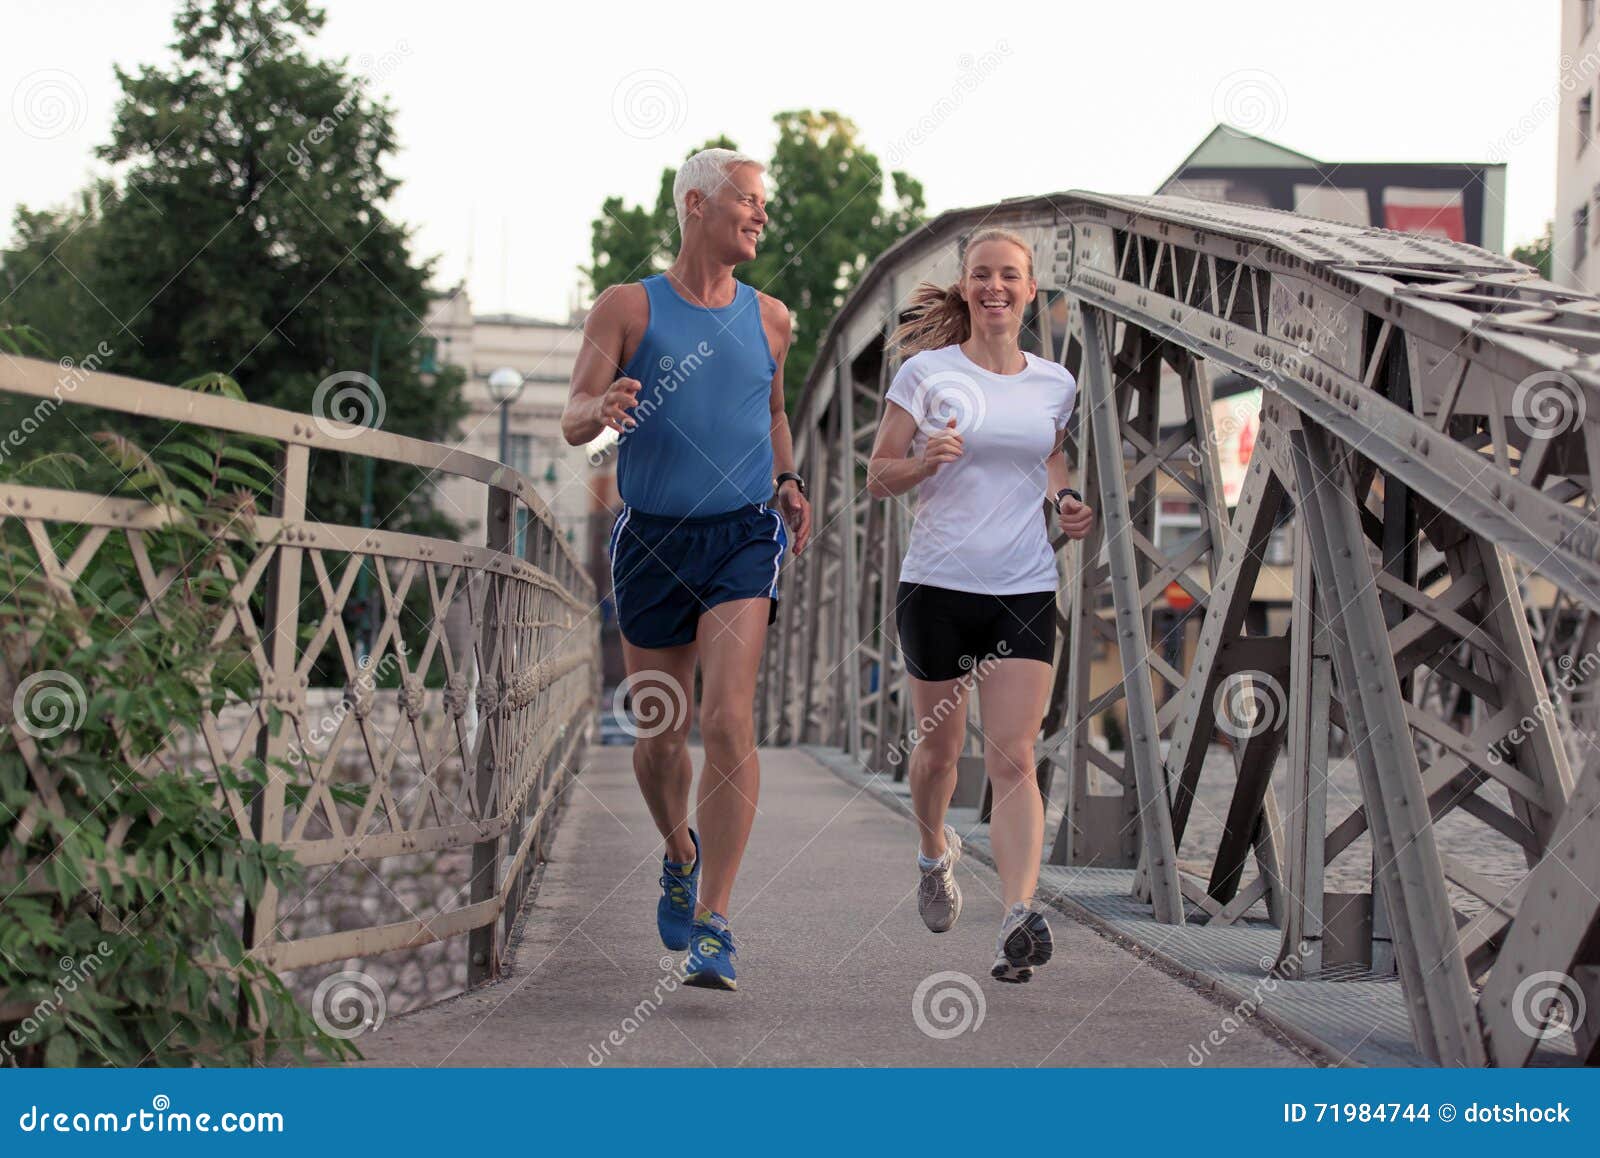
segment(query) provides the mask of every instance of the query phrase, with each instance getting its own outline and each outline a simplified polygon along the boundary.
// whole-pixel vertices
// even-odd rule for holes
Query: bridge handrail
[[[204,426],[221,431],[265,436],[288,444],[408,465],[506,489],[542,521],[554,518],[532,480],[508,465],[453,447],[323,416],[299,413],[274,407],[35,358],[7,356],[0,364],[0,391],[149,418]],[[582,563],[563,540],[560,552],[581,571]]]
[[[506,465],[448,446],[348,423],[39,359],[0,358],[0,394],[39,399],[34,419],[46,421],[57,403],[266,438],[281,446],[272,512],[254,519],[255,556],[230,589],[224,628],[256,638],[257,699],[206,715],[199,735],[177,737],[146,766],[223,766],[251,753],[266,762],[303,762],[312,784],[301,806],[288,803],[280,775],[252,802],[225,791],[226,805],[245,836],[286,847],[308,868],[383,874],[389,858],[444,857],[440,873],[461,887],[454,904],[363,910],[359,924],[329,930],[300,921],[306,935],[288,935],[280,923],[293,909],[269,891],[243,935],[252,955],[279,971],[409,949],[465,935],[468,982],[494,975],[521,897],[549,837],[556,808],[586,742],[600,678],[596,588],[529,478]],[[486,545],[319,521],[306,511],[310,451],[379,459],[483,484]],[[174,512],[140,499],[49,487],[0,484],[0,517],[23,521],[37,555],[54,554],[50,526],[88,526],[101,538],[70,560],[40,557],[56,597],[71,601],[73,586],[105,538],[147,534],[167,524]],[[374,570],[375,641],[363,666],[341,619],[359,571]],[[407,595],[426,604],[422,645],[407,648],[401,630]],[[18,734],[41,800],[52,798],[54,776],[26,737]],[[352,762],[370,791],[360,809],[336,803],[328,785],[350,783]],[[344,695],[309,684],[319,659],[346,673]],[[142,576],[143,614],[149,614],[160,576]],[[379,689],[375,673],[397,663],[399,688]],[[258,617],[251,597],[259,588],[266,596]],[[264,723],[276,712],[283,721],[275,732]]]

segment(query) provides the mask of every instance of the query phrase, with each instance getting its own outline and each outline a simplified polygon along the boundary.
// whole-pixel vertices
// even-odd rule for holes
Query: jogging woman
[[[919,913],[932,932],[945,932],[956,923],[962,899],[952,871],[962,852],[959,836],[945,821],[965,734],[966,696],[977,686],[986,771],[992,786],[991,843],[1006,905],[991,975],[1002,981],[1025,982],[1053,953],[1051,930],[1034,900],[1043,840],[1043,803],[1035,775],[1034,743],[1045,714],[1056,635],[1057,572],[1044,510],[1054,505],[1062,532],[1076,540],[1087,536],[1095,517],[1070,484],[1061,441],[1075,402],[1076,383],[1065,367],[1022,351],[1018,341],[1025,311],[1037,292],[1030,247],[1015,233],[986,227],[969,238],[959,280],[947,289],[925,284],[913,295],[911,316],[892,338],[906,359],[891,384],[869,467],[868,490],[880,498],[918,489],[915,519],[897,591],[897,628],[910,680],[919,736],[908,766],[912,797],[920,832]]]

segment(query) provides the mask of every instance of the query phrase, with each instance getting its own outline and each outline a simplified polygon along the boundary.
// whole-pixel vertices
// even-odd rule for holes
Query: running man
[[[665,846],[657,920],[662,941],[670,949],[687,949],[685,984],[714,989],[737,989],[729,899],[756,812],[759,776],[754,729],[754,694],[767,628],[776,619],[779,569],[792,529],[796,555],[804,549],[812,524],[805,484],[796,472],[781,380],[792,324],[785,304],[733,278],[734,266],[753,259],[767,219],[763,165],[730,149],[707,149],[689,158],[677,172],[673,193],[682,236],[681,249],[667,272],[603,291],[588,318],[561,426],[568,444],[584,444],[609,428],[619,433],[618,488],[624,505],[611,537],[613,591],[633,700],[679,705],[670,717],[640,731],[633,749],[634,773]],[[702,678],[701,729],[704,751],[694,829],[688,821],[693,768],[687,745],[697,658]]]

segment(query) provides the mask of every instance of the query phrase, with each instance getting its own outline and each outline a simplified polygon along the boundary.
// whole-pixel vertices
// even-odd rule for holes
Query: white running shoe
[[[918,891],[918,911],[929,930],[941,934],[953,927],[961,911],[962,895],[952,872],[962,853],[961,841],[954,828],[946,824],[944,831],[947,849],[940,863],[932,869],[923,869]]]
[[[1041,912],[1019,901],[1012,905],[1003,921],[997,940],[996,960],[990,974],[997,980],[1014,983],[1024,983],[1032,979],[1033,968],[1049,962],[1053,952],[1053,940],[1050,928]]]

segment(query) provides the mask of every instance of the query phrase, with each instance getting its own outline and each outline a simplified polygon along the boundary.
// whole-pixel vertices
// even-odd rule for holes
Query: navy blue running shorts
[[[689,518],[645,514],[625,505],[613,529],[611,539],[613,599],[623,637],[634,646],[651,649],[678,646],[695,640],[699,615],[718,604],[732,600],[765,597],[771,599],[768,624],[776,620],[779,566],[788,544],[788,532],[778,512],[763,504],[753,503],[722,514]]]

